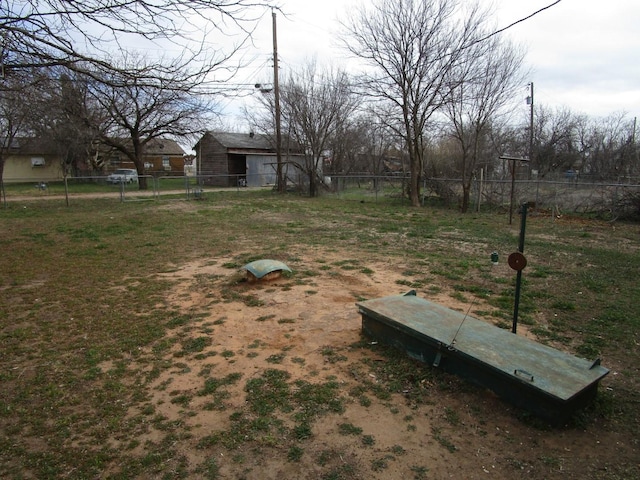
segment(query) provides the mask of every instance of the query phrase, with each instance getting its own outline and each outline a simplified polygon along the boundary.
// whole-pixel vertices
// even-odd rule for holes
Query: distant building
[[[270,138],[265,135],[249,133],[206,132],[194,147],[196,154],[195,162],[197,174],[205,184],[224,187],[237,185],[256,186],[275,185],[277,160],[275,147]],[[299,147],[295,149],[287,148],[285,140],[282,156],[285,174],[291,178],[294,171],[298,171],[295,161],[301,161],[302,152]]]
[[[54,142],[43,140],[36,138],[14,138],[5,156],[3,174],[3,181],[8,183],[15,182],[21,182],[40,181],[45,182],[59,180],[63,178],[62,162]]]
[[[51,141],[32,137],[19,137],[14,139],[6,155],[3,173],[3,181],[10,183],[38,181],[48,182],[62,180],[64,176],[62,164],[63,160],[55,143]],[[184,175],[185,152],[174,140],[160,139],[153,139],[147,145],[144,157],[144,174],[155,175]],[[123,154],[110,147],[103,145],[99,145],[94,153],[76,167],[77,176],[98,176],[107,175],[119,168],[135,168],[134,164]]]
[[[174,175],[179,176],[184,175],[185,157],[186,155],[184,150],[176,141],[168,139],[157,138],[149,141],[145,146],[144,159],[144,175]],[[92,159],[93,169],[98,168],[100,172],[107,174],[119,168],[135,168],[134,164],[126,155],[114,148],[102,144],[98,149],[95,158]]]

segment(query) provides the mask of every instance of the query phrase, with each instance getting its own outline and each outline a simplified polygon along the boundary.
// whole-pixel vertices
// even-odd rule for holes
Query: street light
[[[255,89],[256,89],[260,91],[260,93],[265,94],[271,93],[273,90],[273,88],[271,87],[264,86],[264,85],[260,83],[257,83],[254,85]]]

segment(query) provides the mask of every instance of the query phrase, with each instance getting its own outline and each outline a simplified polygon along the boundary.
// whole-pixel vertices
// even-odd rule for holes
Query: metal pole
[[[533,131],[534,125],[534,84],[532,81],[530,84],[530,127],[529,150],[529,158],[533,163],[533,153],[534,133],[534,129]]]
[[[514,196],[515,176],[515,160],[511,159],[511,171],[512,175],[511,184],[510,201],[509,218],[509,225],[513,224],[512,223],[513,211]]]
[[[282,168],[282,159],[281,118],[280,97],[278,65],[277,38],[276,11],[272,11],[273,27],[273,46],[274,68],[274,91],[275,113],[276,139],[276,160],[277,164],[276,169],[276,174],[277,188],[278,192],[284,192],[286,188],[284,182]]]
[[[65,170],[64,179],[65,201],[67,207],[69,207],[69,197],[68,182],[68,178]],[[64,168],[66,169],[66,165]]]
[[[512,333],[516,334],[517,328],[519,306],[521,286],[522,274],[522,269],[517,271],[513,318],[512,329]],[[524,203],[522,206],[521,225],[519,243],[518,252],[523,253],[524,249],[524,245],[526,222],[528,203]]]
[[[483,185],[484,167],[481,167],[480,172],[480,177],[478,189],[477,204],[476,212],[477,210],[478,214],[480,211],[481,197]]]

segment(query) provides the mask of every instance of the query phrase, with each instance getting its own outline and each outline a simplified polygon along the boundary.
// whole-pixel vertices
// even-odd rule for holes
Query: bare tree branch
[[[0,3],[0,62],[4,75],[19,69],[38,67],[63,66],[86,74],[119,69],[112,60],[142,42],[160,49],[174,49],[182,52],[174,57],[163,56],[153,63],[145,65],[145,69],[132,72],[139,80],[166,75],[175,76],[181,71],[185,78],[203,79],[206,75],[216,71],[243,47],[250,38],[257,21],[267,10],[269,1],[256,0],[110,0],[10,0]],[[224,49],[208,40],[215,35],[224,35],[229,46]]]
[[[446,101],[447,83],[450,79],[450,71],[462,60],[464,47],[477,40],[484,14],[475,3],[462,12],[460,0],[377,0],[368,8],[363,7],[344,23],[345,33],[343,40],[346,49],[354,55],[364,60],[372,69],[363,76],[360,82],[367,94],[376,101],[388,104],[402,120],[402,135],[408,151],[411,175],[410,194],[412,204],[417,207],[420,203],[420,190],[426,144],[424,136],[428,122]]]

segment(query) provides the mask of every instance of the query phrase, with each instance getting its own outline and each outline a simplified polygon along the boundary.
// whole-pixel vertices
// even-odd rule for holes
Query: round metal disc
[[[526,257],[520,252],[514,252],[509,255],[508,260],[508,264],[513,270],[520,271],[526,267],[527,263]]]

